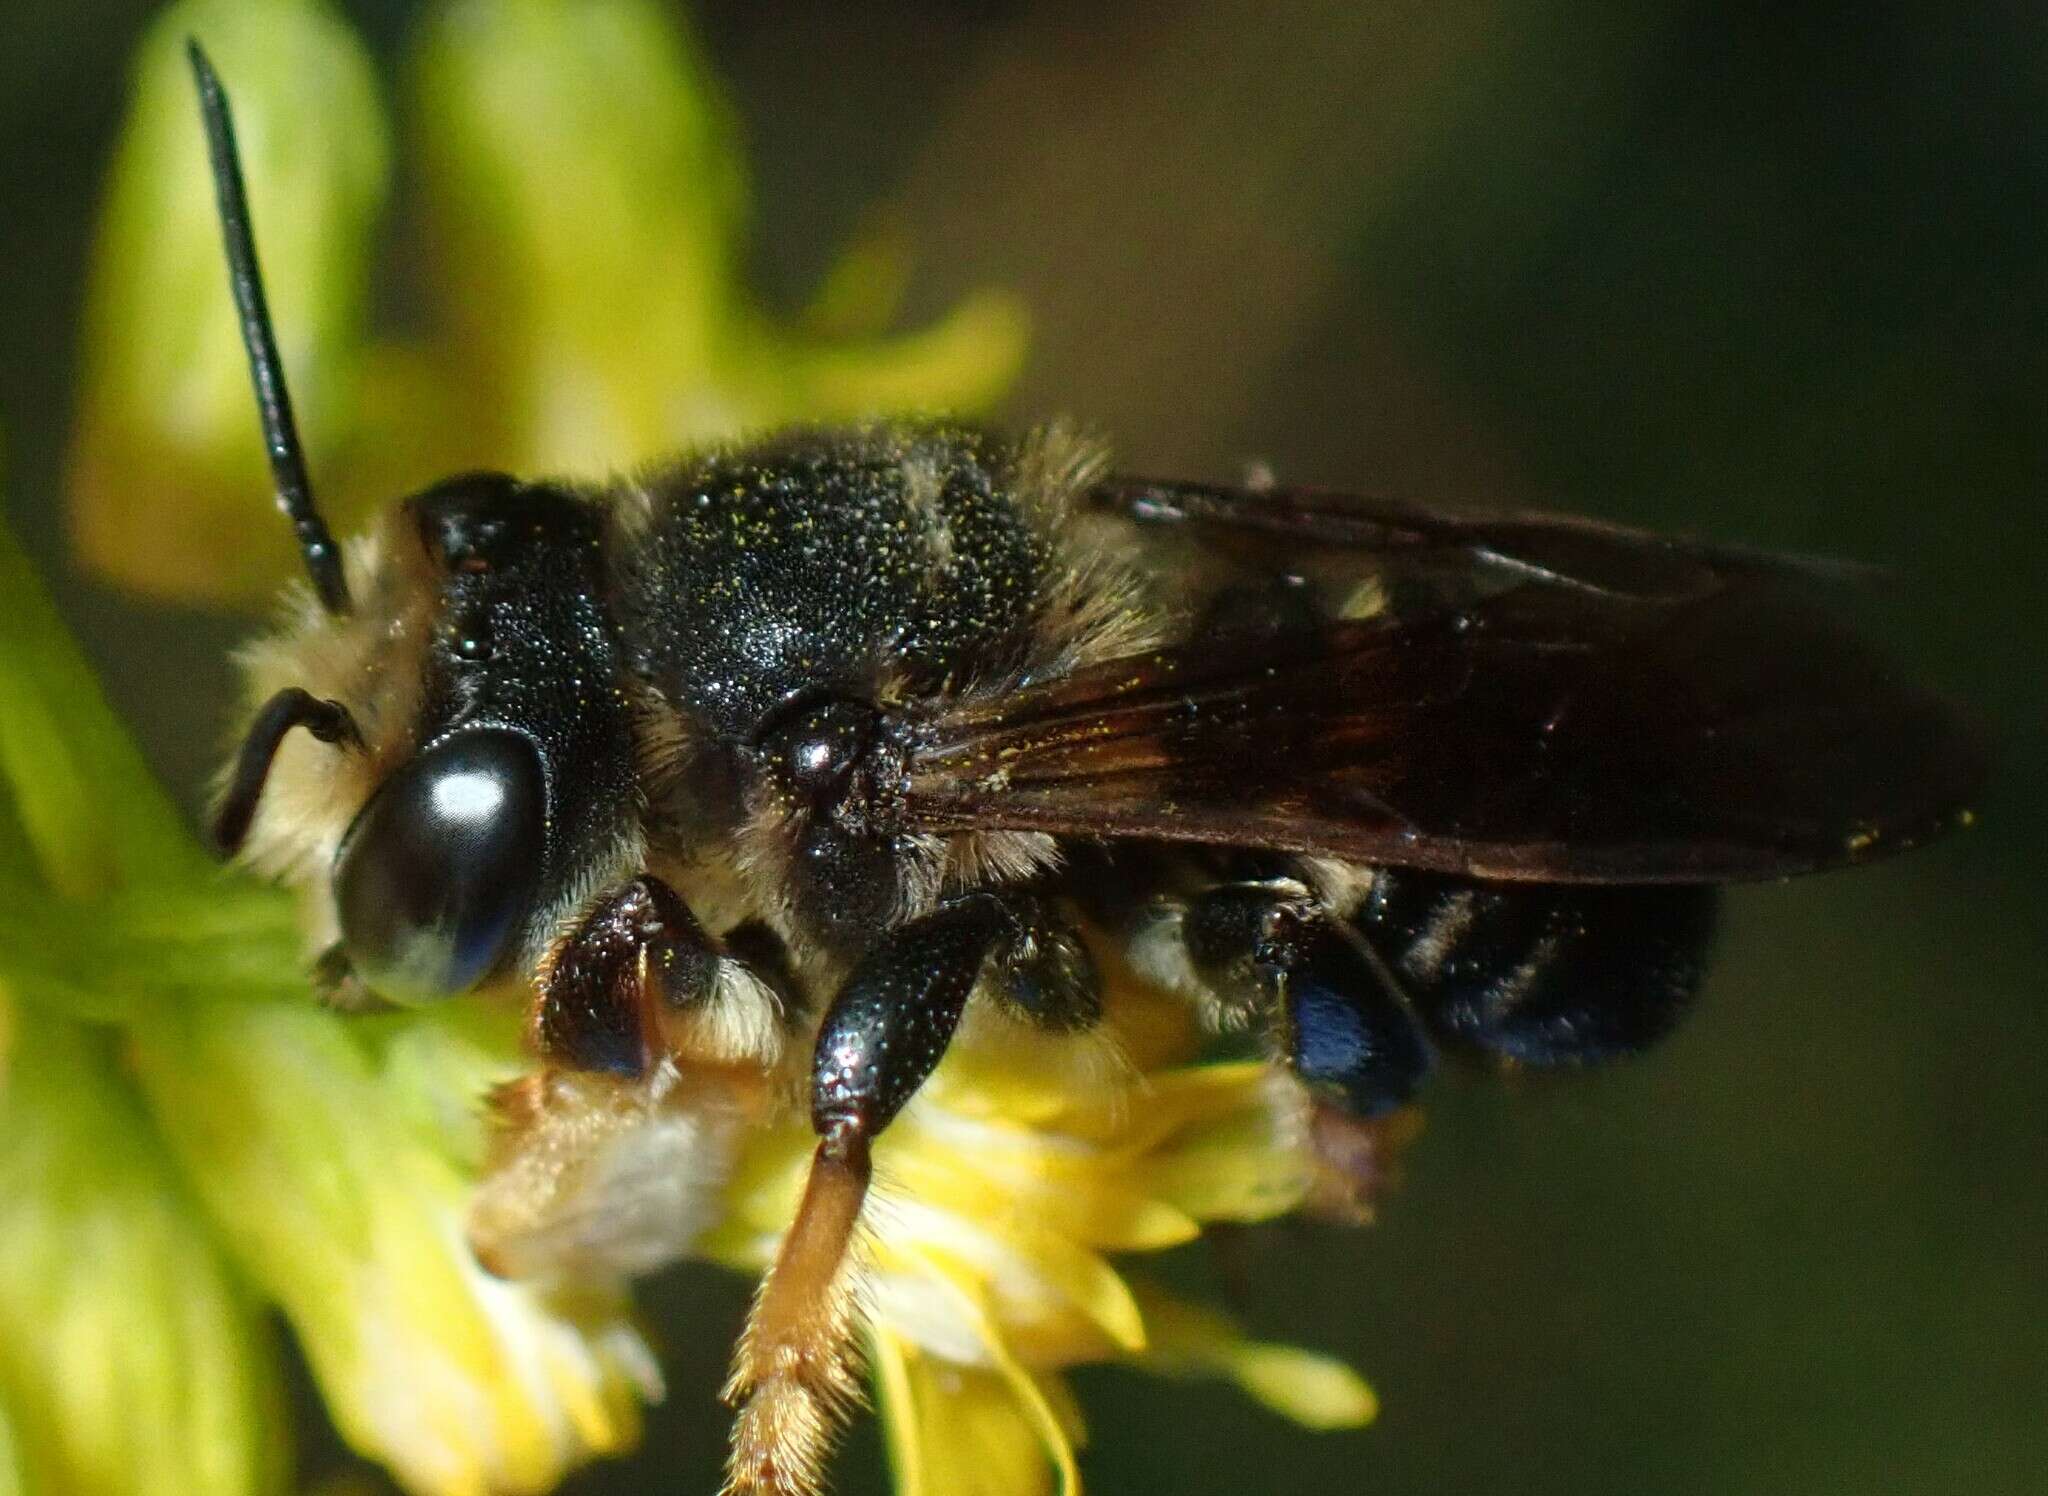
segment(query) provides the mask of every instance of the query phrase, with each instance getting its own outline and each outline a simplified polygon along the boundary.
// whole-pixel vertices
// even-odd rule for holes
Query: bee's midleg
[[[1045,918],[1037,900],[1020,894],[977,892],[960,896],[884,935],[859,961],[825,1014],[813,1056],[811,1119],[819,1138],[801,1204],[755,1303],[725,1395],[742,1406],[736,1423],[730,1489],[773,1490],[794,1470],[815,1470],[854,1388],[850,1363],[858,1310],[847,1264],[870,1179],[870,1147],[935,1068],[957,1028],[967,1000],[994,954],[1022,946],[1030,929],[1044,939]]]
[[[1102,1018],[1103,1002],[1099,972],[1074,918],[1049,900],[1012,889],[1001,896],[1007,926],[989,959],[987,991],[1005,1013],[1034,1027],[1054,1033],[1075,1034],[1094,1027]]]

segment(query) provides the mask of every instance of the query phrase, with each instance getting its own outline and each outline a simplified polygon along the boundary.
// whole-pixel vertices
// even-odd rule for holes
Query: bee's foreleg
[[[544,1066],[499,1090],[492,1099],[497,1127],[491,1164],[471,1204],[468,1235],[480,1263],[504,1277],[595,1286],[647,1273],[680,1256],[722,1212],[722,1187],[745,1132],[776,1106],[776,1068],[787,1047],[782,1002],[745,959],[711,941],[676,892],[654,875],[641,875],[600,893],[555,942],[539,964],[529,1037]]]
[[[812,1061],[812,1120],[819,1137],[802,1201],[757,1297],[724,1395],[739,1406],[728,1485],[731,1492],[806,1493],[817,1490],[823,1460],[844,1410],[857,1396],[854,1344],[859,1327],[855,1272],[849,1262],[870,1177],[870,1146],[938,1064],[958,1025],[965,1004],[991,954],[1020,927],[1019,913],[1011,896],[974,892],[884,935],[857,964],[825,1014]]]
[[[667,1032],[682,1015],[703,1007],[718,991],[724,958],[679,896],[659,878],[642,874],[601,895],[541,962],[530,1030],[534,1049],[547,1062],[570,1069],[638,1076],[673,1046]]]

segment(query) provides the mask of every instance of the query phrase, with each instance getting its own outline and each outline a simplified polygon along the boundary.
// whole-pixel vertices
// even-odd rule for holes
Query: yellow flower
[[[565,1302],[487,1275],[468,1251],[463,1222],[476,1162],[475,1147],[410,1111],[408,1067],[442,1092],[460,1130],[470,1129],[481,1077],[510,1075],[508,1045],[449,1023],[392,1022],[383,1034],[300,1004],[232,1009],[197,1002],[166,1018],[137,1056],[137,1074],[244,1272],[292,1319],[339,1431],[355,1446],[380,1456],[410,1489],[452,1495],[546,1491],[583,1459],[626,1449],[638,1435],[637,1401],[660,1394],[659,1374],[615,1297]]]
[[[574,1465],[632,1442],[640,1399],[659,1392],[658,1376],[618,1297],[561,1298],[489,1278],[468,1253],[462,1222],[484,1145],[477,1097],[521,1068],[514,1014],[462,1003],[436,1014],[357,1023],[311,1003],[289,900],[216,870],[150,781],[4,527],[0,531],[0,965],[0,1490],[247,1496],[279,1489],[285,1470],[275,1354],[261,1310],[274,1305],[294,1330],[342,1435],[415,1491],[450,1496],[549,1491]]]
[[[1224,1376],[1273,1409],[1313,1428],[1361,1426],[1376,1410],[1371,1391],[1348,1367],[1304,1351],[1249,1341],[1224,1315],[1180,1303],[1157,1286],[1126,1276],[1119,1259],[1188,1244],[1208,1223],[1265,1221],[1301,1206],[1314,1182],[1301,1089],[1264,1062],[1189,1064],[1198,1039],[1183,1006],[1147,991],[1126,974],[1113,984],[1103,1048],[1077,1055],[1072,1042],[1003,1030],[979,1035],[971,1018],[944,1062],[874,1147],[875,1183],[864,1215],[857,1296],[868,1312],[868,1352],[892,1462],[903,1496],[1009,1496],[1080,1487],[1074,1453],[1085,1429],[1060,1372],[1081,1362],[1126,1361],[1164,1373]],[[796,1209],[816,1138],[795,1123],[761,1137],[743,1157],[727,1193],[727,1216],[699,1245],[703,1255],[753,1273],[768,1268]]]

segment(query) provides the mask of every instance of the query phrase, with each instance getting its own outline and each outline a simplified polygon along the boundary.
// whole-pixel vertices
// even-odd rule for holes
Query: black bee
[[[732,1391],[830,1379],[826,1300],[868,1185],[870,1145],[934,1069],[970,1009],[1050,1032],[1085,1031],[1101,1013],[1096,953],[1106,950],[1228,1027],[1256,1027],[1329,1118],[1366,1125],[1409,1102],[1440,1051],[1543,1066],[1639,1051],[1669,1030],[1699,989],[1720,885],[1859,863],[1920,843],[1960,821],[1982,775],[1980,750],[1952,714],[1799,599],[1804,564],[1539,513],[1468,515],[1335,492],[1149,481],[1115,474],[1097,447],[1056,430],[1016,441],[935,424],[798,432],[696,455],[602,486],[467,473],[415,494],[344,550],[313,507],[261,292],[225,98],[194,48],[232,276],[279,494],[313,583],[296,622],[249,655],[258,707],[218,802],[220,844],[302,889],[334,991],[414,1003],[505,980],[527,986],[539,1073],[503,1103],[512,1143],[478,1206],[478,1251],[504,1273],[637,1272],[672,1254],[704,1207],[705,1158],[760,1094],[802,1093],[819,1140],[805,1198],[743,1345]],[[684,1084],[732,1099],[619,1162],[604,1140],[663,1122],[662,1099]],[[775,1486],[773,1434],[742,1450],[738,1481]]]

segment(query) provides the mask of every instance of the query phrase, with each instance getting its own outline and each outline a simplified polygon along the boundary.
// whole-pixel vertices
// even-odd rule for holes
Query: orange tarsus
[[[858,1307],[852,1263],[855,1235],[871,1176],[867,1137],[849,1125],[826,1135],[817,1147],[799,1208],[755,1300],[724,1394],[737,1407],[726,1487],[727,1496],[809,1496],[820,1488],[824,1459],[850,1405],[858,1400],[856,1350]]]

